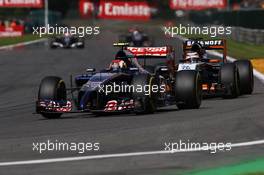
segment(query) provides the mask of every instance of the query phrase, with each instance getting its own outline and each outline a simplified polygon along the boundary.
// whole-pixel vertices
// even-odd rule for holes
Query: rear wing
[[[192,46],[194,43],[198,43],[206,50],[226,50],[226,40],[222,39],[220,40],[186,40],[184,43],[184,50],[190,50]]]
[[[202,47],[203,49],[208,50],[222,50],[223,52],[223,59],[226,61],[227,50],[226,41],[225,39],[213,40],[206,40],[196,39],[198,40],[194,39],[188,39],[190,40],[186,40],[183,44],[183,49],[184,53],[185,53],[191,49],[193,44],[195,43],[199,43]]]
[[[160,59],[164,60],[170,71],[174,71],[176,70],[175,63],[175,53],[173,48],[171,47],[173,46],[164,46],[162,47],[127,47],[126,50],[133,54],[137,59],[143,59],[144,61],[144,67],[146,64],[146,60],[153,59]]]
[[[167,57],[172,55],[173,54],[173,50],[171,46],[164,46],[162,47],[127,47],[126,49],[129,51],[138,58],[167,58]]]

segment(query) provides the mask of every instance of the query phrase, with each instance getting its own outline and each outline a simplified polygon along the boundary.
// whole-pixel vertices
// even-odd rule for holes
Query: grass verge
[[[224,167],[217,168],[215,169],[211,169],[202,171],[194,172],[187,173],[186,175],[264,175],[264,169],[263,167],[264,163],[264,159],[258,159],[260,160],[256,160],[247,162],[241,162],[240,164],[232,165]]]
[[[40,39],[39,36],[35,35],[34,35],[29,34],[25,35],[21,37],[14,37],[0,38],[0,46],[5,46],[14,44],[18,44],[18,43],[31,41]]]

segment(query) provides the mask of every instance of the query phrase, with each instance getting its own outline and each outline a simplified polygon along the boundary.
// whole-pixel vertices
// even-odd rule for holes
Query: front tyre
[[[66,101],[66,87],[64,82],[61,78],[53,76],[47,76],[49,77],[45,77],[41,82],[40,87],[39,85],[38,100],[41,101],[45,100],[50,101]],[[41,113],[43,117],[50,119],[53,119],[58,118],[62,115],[59,113]]]
[[[82,44],[76,47],[79,49],[84,49],[85,47],[85,41],[82,37],[80,40],[80,44],[81,42]]]
[[[197,109],[200,107],[202,99],[201,78],[199,72],[195,71],[189,70],[187,71],[180,71],[176,73],[175,86],[175,90],[176,104],[179,109]]]
[[[136,114],[143,114],[154,113],[156,110],[156,104],[157,92],[151,91],[154,89],[153,86],[157,86],[158,88],[155,77],[148,74],[140,74],[134,76],[131,84],[133,87],[142,86],[142,91],[138,91],[137,89],[134,89],[134,91],[132,94],[135,106],[134,110]]]

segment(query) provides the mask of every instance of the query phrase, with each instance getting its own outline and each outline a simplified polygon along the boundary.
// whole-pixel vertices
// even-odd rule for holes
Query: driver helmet
[[[139,33],[139,31],[135,30],[133,31],[133,35],[138,35]]]
[[[197,43],[194,43],[191,48],[191,51],[194,52],[198,53],[200,57],[201,59],[205,53],[204,49],[203,49],[201,44]]]
[[[136,40],[141,40],[142,38],[142,36],[138,30],[134,30],[136,31],[133,31],[133,38]]]
[[[127,67],[130,67],[131,65],[131,61],[128,57],[126,52],[124,50],[120,50],[120,52],[119,50],[115,57],[115,60],[120,60],[124,61]]]
[[[66,37],[71,37],[71,33],[69,32],[67,32],[63,35]]]
[[[109,65],[110,69],[114,70],[118,70],[122,69],[127,68],[127,67],[126,63],[122,60],[116,59],[117,60],[113,60],[110,65],[110,67]]]

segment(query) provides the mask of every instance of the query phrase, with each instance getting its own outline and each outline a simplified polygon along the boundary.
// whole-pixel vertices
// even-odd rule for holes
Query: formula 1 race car
[[[149,47],[154,45],[154,41],[145,33],[137,29],[130,29],[128,34],[124,34],[119,36],[119,42],[129,43],[131,45],[129,46],[138,47]]]
[[[205,95],[219,95],[225,98],[235,98],[243,94],[252,94],[254,86],[253,69],[251,62],[248,60],[238,60],[234,62],[227,62],[226,56],[227,54],[226,44],[226,40],[210,40],[192,39],[184,42],[183,47],[184,55],[183,53],[183,58],[178,66],[178,72],[185,70],[195,70],[199,71],[202,79],[202,88]],[[215,57],[205,52],[211,52],[206,50],[218,50],[224,52],[222,57]]]
[[[62,78],[52,76],[46,77],[42,80],[39,88],[38,97],[36,104],[36,112],[47,118],[58,118],[64,113],[73,113],[89,112],[97,114],[113,112],[133,112],[137,114],[147,113],[151,113],[155,112],[157,108],[169,105],[177,105],[179,109],[184,109],[199,108],[201,104],[202,94],[200,77],[198,72],[191,70],[178,72],[176,75],[174,52],[170,46],[161,47],[127,47],[129,44],[119,43],[115,46],[122,47],[117,53],[108,68],[97,72],[92,68],[87,69],[87,73],[75,77],[75,87],[73,87],[73,81],[71,77],[71,86],[68,90]],[[147,70],[146,60],[160,59],[162,63],[152,67],[152,72]],[[139,63],[143,60],[144,64]],[[67,98],[67,94],[71,94]]]
[[[50,40],[50,47],[51,49],[62,48],[68,48],[66,49],[73,48],[80,48],[80,49],[84,48],[85,44],[84,39],[70,34],[68,33],[64,34],[63,36],[59,36],[55,37]]]

